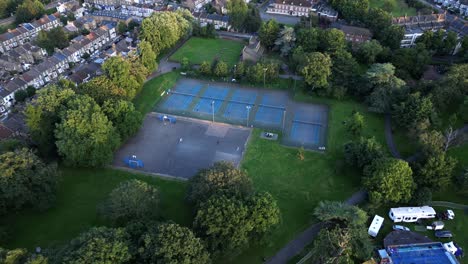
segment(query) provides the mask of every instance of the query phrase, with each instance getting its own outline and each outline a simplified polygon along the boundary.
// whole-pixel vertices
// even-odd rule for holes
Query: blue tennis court
[[[243,120],[247,119],[248,115],[248,112],[252,110],[252,105],[242,103],[230,102],[229,102],[226,109],[224,113],[224,116],[228,118],[239,119]],[[247,108],[247,106],[250,106],[250,109]]]
[[[255,103],[257,96],[257,91],[247,90],[236,89],[233,94],[231,98],[231,100],[236,102],[240,102],[253,105]]]
[[[255,116],[255,121],[258,122],[266,124],[281,125],[284,111],[284,109],[271,107],[263,106],[258,106],[258,109]]]
[[[205,113],[212,114],[213,111],[212,106],[212,102],[214,102],[214,112],[216,115],[223,102],[225,101],[221,100],[214,100],[212,99],[200,98],[198,103],[196,105],[193,110],[195,112]]]
[[[321,111],[301,111],[296,110],[296,111],[294,114],[294,120],[319,124],[322,124],[324,118],[324,113]]]
[[[179,81],[174,88],[174,91],[181,93],[189,94],[194,96],[198,94],[200,91],[202,87],[202,84],[199,82],[195,80],[184,79],[184,80]]]
[[[267,106],[272,106],[281,108],[285,108],[287,103],[288,99],[286,95],[282,93],[278,93],[270,92],[272,93],[267,93],[263,94],[263,96],[260,105]]]
[[[229,89],[225,87],[210,85],[210,87],[209,85],[201,96],[202,97],[204,97],[212,99],[225,100],[226,97],[229,91]]]
[[[178,94],[170,94],[161,106],[166,109],[183,110],[186,110],[192,102],[194,97],[194,96]]]
[[[318,145],[320,141],[320,134],[321,126],[313,124],[303,123],[299,122],[295,122],[293,121],[291,129],[290,138],[293,140],[302,144],[309,144]]]

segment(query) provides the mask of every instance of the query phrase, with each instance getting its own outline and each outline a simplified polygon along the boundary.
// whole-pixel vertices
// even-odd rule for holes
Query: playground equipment
[[[177,118],[166,115],[158,115],[158,119],[161,121],[165,122],[167,121],[171,123],[176,123],[176,119]]]
[[[129,167],[132,168],[143,168],[144,166],[143,161],[138,159],[137,159],[135,155],[131,156],[129,156],[124,159],[124,163]]]

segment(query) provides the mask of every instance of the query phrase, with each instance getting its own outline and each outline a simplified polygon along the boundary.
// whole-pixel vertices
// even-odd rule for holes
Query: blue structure
[[[424,243],[412,244],[393,246],[388,246],[386,251],[394,264],[424,263],[425,264],[457,264],[459,263],[453,254],[447,251],[440,242],[435,242],[431,243]]]
[[[144,166],[143,161],[136,158],[136,156],[132,156],[132,157],[129,156],[124,159],[124,163],[130,168],[143,168]]]
[[[176,118],[171,116],[165,115],[158,115],[157,119],[158,118],[161,121],[169,121],[171,123],[176,123]]]

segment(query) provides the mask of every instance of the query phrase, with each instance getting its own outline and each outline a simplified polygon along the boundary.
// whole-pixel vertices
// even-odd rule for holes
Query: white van
[[[375,237],[377,236],[382,225],[384,221],[384,218],[376,214],[368,230],[368,234],[373,237]]]
[[[419,220],[420,219],[424,219],[435,218],[436,214],[435,210],[431,207],[427,206],[424,206],[420,207],[407,207],[391,208],[389,212],[389,216],[391,220],[392,220],[396,223],[397,222],[415,222]]]

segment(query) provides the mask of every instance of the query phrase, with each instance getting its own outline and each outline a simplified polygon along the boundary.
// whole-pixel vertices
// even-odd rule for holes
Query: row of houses
[[[7,83],[4,87],[0,88],[0,98],[2,99],[0,103],[9,108],[14,101],[14,93],[21,89],[25,89],[29,86],[39,88],[52,80],[57,78],[70,67],[70,63],[75,63],[81,61],[84,54],[91,54],[103,47],[110,44],[117,37],[115,26],[115,24],[107,24],[100,27],[86,36],[79,36],[73,39],[70,46],[62,50],[55,53],[39,64],[34,66],[28,71],[20,76],[13,79]]]
[[[49,30],[56,27],[60,26],[61,24],[58,18],[58,14],[54,14],[52,15],[45,15],[41,18],[33,22],[29,23],[24,23],[15,29],[11,30],[0,35],[0,53],[4,53],[4,52],[16,47],[20,46],[25,43],[36,37],[41,30]]]
[[[223,29],[229,30],[231,27],[229,23],[229,16],[225,15],[213,14],[203,13],[193,12],[192,14],[202,27],[207,25],[208,24],[213,24],[216,30]]]
[[[267,7],[266,13],[272,14],[276,14],[292,16],[301,16],[308,17],[312,13],[316,14],[320,18],[329,21],[333,22],[337,20],[338,16],[338,12],[330,7],[326,3],[315,0],[276,0]]]
[[[468,0],[435,0],[434,2],[443,7],[447,9],[456,11],[460,13],[460,15],[464,16],[468,16]]]
[[[134,4],[151,5],[160,4],[164,2],[163,0],[85,0],[85,4],[86,3],[94,5],[107,6],[119,7],[123,5],[127,6],[136,5]]]

